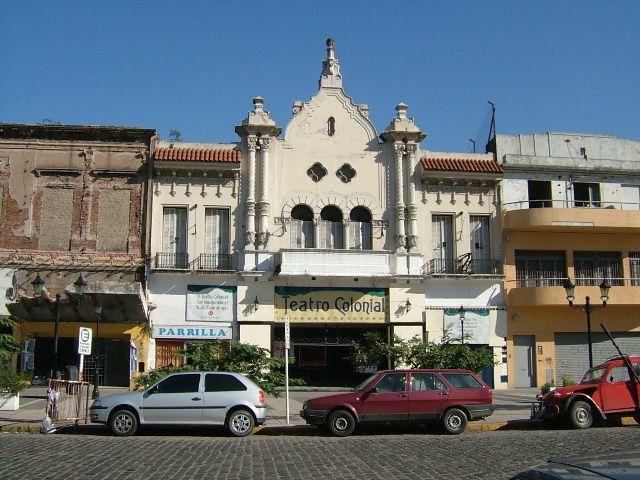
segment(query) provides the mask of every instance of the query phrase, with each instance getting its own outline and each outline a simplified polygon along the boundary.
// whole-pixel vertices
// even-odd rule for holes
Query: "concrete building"
[[[146,367],[143,362],[139,365],[136,359],[147,357],[148,312],[143,287],[144,267],[148,237],[143,224],[147,209],[148,159],[155,131],[135,128],[85,126],[0,124],[0,265],[3,284],[8,311],[20,324],[14,335],[24,346],[21,361],[23,369],[42,379],[50,378],[58,369],[64,377],[73,376],[73,366],[78,365],[77,344],[79,326],[94,328],[93,354],[85,359],[85,378],[93,382],[98,377],[101,384],[128,386],[134,373]],[[42,294],[34,294],[34,282],[37,278],[44,290]]]
[[[575,306],[584,305],[588,299],[592,305],[602,305],[600,285],[605,278],[611,285],[605,307],[594,310],[591,315],[593,362],[597,364],[616,352],[600,328],[601,321],[612,331],[625,352],[638,354],[640,347],[640,143],[608,136],[561,133],[528,135],[497,135],[496,142],[497,157],[505,171],[502,186],[502,243],[505,265],[505,296],[508,324],[509,387],[541,385],[547,381],[561,382],[565,376],[578,381],[589,365],[587,316],[582,308],[570,308],[563,283],[569,278],[575,285]]]
[[[277,356],[283,353],[285,319],[290,320],[292,349],[297,362],[292,371],[313,383],[351,384],[358,375],[349,359],[351,342],[368,330],[404,338],[438,339],[451,321],[450,309],[469,308],[467,330],[479,346],[490,348],[501,363],[505,332],[498,244],[496,187],[501,171],[493,155],[450,155],[456,166],[432,166],[440,155],[420,149],[426,135],[407,114],[408,106],[400,102],[389,126],[379,135],[369,118],[369,106],[357,103],[343,90],[343,78],[332,40],[328,40],[317,91],[309,101],[294,101],[290,120],[283,131],[265,109],[265,99],[255,97],[252,110],[235,129],[241,140],[234,145],[159,143],[156,151],[152,214],[152,262],[148,294],[155,307],[151,314],[153,336],[149,364],[157,366],[184,361],[176,353],[191,339],[226,337],[264,347]],[[501,366],[488,374],[497,386],[506,383]]]

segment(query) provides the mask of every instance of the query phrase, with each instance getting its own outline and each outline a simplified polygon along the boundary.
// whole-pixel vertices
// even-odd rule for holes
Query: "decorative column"
[[[405,210],[403,184],[404,180],[402,173],[402,162],[405,151],[405,144],[399,140],[394,143],[395,173],[396,205],[395,204],[396,217],[396,247],[399,249],[404,249],[406,244],[405,225]]]
[[[343,234],[343,249],[347,249],[347,251],[350,247],[349,243],[350,239],[349,233],[350,221],[351,220],[344,219],[342,220]]]
[[[407,211],[409,220],[408,227],[408,249],[416,247],[418,242],[417,209],[415,198],[415,186],[413,180],[415,164],[415,160],[417,148],[417,144],[406,144],[406,159],[407,199]]]
[[[313,228],[314,232],[313,243],[313,248],[319,248],[319,240],[320,224],[320,220],[317,218],[313,218]]]
[[[82,173],[82,181],[83,185],[82,192],[81,217],[80,232],[80,239],[85,240],[89,239],[91,235],[90,229],[91,221],[91,208],[93,188],[93,182],[91,176],[93,172],[94,153],[93,149],[90,147],[85,150],[81,153],[84,157],[84,167]]]
[[[259,139],[261,158],[260,191],[258,205],[259,224],[258,229],[257,244],[259,248],[266,249],[269,236],[269,213],[270,205],[268,199],[268,173],[269,151],[271,140],[269,137]]]
[[[256,158],[257,137],[250,134],[247,138],[248,161],[247,190],[247,198],[245,204],[245,245],[255,245],[255,180]]]

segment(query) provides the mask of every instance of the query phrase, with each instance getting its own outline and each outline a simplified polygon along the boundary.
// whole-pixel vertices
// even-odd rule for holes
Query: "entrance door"
[[[603,408],[606,412],[624,411],[637,408],[638,394],[638,386],[635,380],[631,380],[628,369],[626,365],[622,365],[611,369],[606,375],[605,381],[601,387],[601,393]]]
[[[514,336],[515,370],[515,387],[530,387],[535,385],[535,360],[534,356],[535,336]]]
[[[203,418],[203,395],[200,390],[201,373],[179,373],[168,376],[154,387],[143,394],[143,413],[145,421],[153,423],[186,423],[201,422]]]

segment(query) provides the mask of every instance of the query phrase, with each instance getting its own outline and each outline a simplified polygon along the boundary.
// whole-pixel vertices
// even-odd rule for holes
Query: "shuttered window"
[[[163,253],[184,254],[187,252],[187,208],[165,207],[163,214]]]
[[[213,255],[226,254],[229,252],[229,212],[227,209],[207,208],[205,211],[205,244],[204,253]]]
[[[432,243],[433,247],[432,254],[436,273],[452,273],[454,268],[453,261],[453,242],[452,217],[449,215],[433,215],[432,220]]]

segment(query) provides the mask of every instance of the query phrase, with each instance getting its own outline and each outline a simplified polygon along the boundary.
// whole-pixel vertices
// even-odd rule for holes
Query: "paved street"
[[[405,433],[380,429],[342,439],[324,436],[319,429],[303,428],[296,434],[277,435],[278,430],[265,431],[244,439],[231,438],[216,430],[180,431],[152,430],[131,438],[116,438],[106,434],[105,430],[91,426],[88,434],[63,433],[50,435],[0,433],[0,479],[116,478],[121,479],[191,478],[268,479],[409,479],[508,478],[511,474],[552,457],[616,451],[635,446],[640,430],[637,426],[613,428],[595,428],[587,431],[555,430],[468,432],[460,436],[446,436],[424,428]]]

